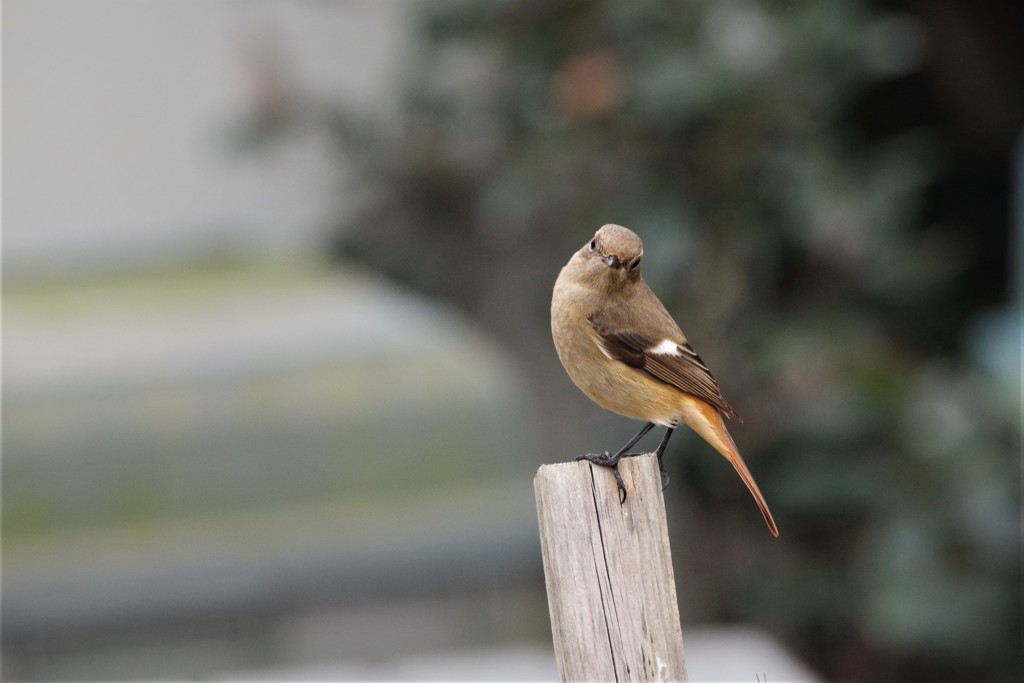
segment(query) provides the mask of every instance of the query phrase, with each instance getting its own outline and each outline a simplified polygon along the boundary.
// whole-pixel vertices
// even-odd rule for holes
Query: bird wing
[[[653,339],[644,334],[631,331],[617,331],[595,314],[588,319],[598,336],[598,343],[605,354],[611,358],[646,373],[656,379],[703,400],[718,408],[730,417],[738,419],[738,415],[722,395],[716,381],[704,362],[688,342],[668,339]]]

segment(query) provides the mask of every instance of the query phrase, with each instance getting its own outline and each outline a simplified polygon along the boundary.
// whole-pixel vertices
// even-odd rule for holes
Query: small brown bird
[[[644,250],[638,235],[621,226],[609,224],[600,228],[592,239],[576,252],[561,271],[554,286],[551,313],[553,339],[560,360],[574,383],[591,399],[605,409],[647,423],[618,453],[587,454],[577,457],[612,468],[624,502],[627,491],[616,466],[621,458],[638,454],[626,452],[657,424],[668,428],[656,451],[664,483],[668,479],[661,459],[675,427],[681,422],[688,425],[731,462],[757,503],[771,533],[777,537],[778,530],[766,502],[724,424],[722,412],[734,419],[739,417],[723,396],[712,374],[640,274],[639,266]]]

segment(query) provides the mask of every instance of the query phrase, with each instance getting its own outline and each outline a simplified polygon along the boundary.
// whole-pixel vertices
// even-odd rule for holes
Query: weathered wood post
[[[584,461],[541,466],[534,481],[548,600],[559,678],[563,681],[686,681],[685,662],[660,476],[656,456],[649,454],[621,460],[619,470],[627,486],[628,498],[621,506],[611,470]]]

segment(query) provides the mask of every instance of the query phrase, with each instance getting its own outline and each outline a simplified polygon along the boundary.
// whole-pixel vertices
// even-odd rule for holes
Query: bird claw
[[[619,454],[613,455],[606,451],[602,453],[592,453],[580,455],[575,458],[575,462],[585,460],[598,465],[609,467],[612,471],[615,478],[619,496],[620,505],[624,503],[627,497],[627,490],[617,466],[620,459],[624,457],[628,457],[636,454]]]
[[[619,501],[620,505],[624,504],[628,494],[623,480],[616,464],[616,465],[612,466],[612,471],[615,478],[619,495]]]
[[[609,451],[606,451],[602,453],[591,453],[580,455],[575,458],[575,461],[580,461],[585,460],[603,466],[612,467],[618,462],[618,458],[611,455]]]

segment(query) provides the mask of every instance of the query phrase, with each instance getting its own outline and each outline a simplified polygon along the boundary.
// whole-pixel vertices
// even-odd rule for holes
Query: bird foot
[[[606,451],[602,453],[590,453],[576,456],[575,461],[586,460],[595,464],[611,467],[616,465],[619,458],[616,456],[611,455],[609,451]]]
[[[622,458],[631,457],[642,455],[641,453],[625,453],[611,454],[607,451],[600,453],[592,453],[580,455],[575,458],[575,461],[586,460],[595,464],[611,468],[614,475],[619,493],[619,499],[620,505],[624,503],[628,495],[624,482],[618,469],[618,463]],[[667,475],[663,470],[662,475],[663,484],[667,484]]]

